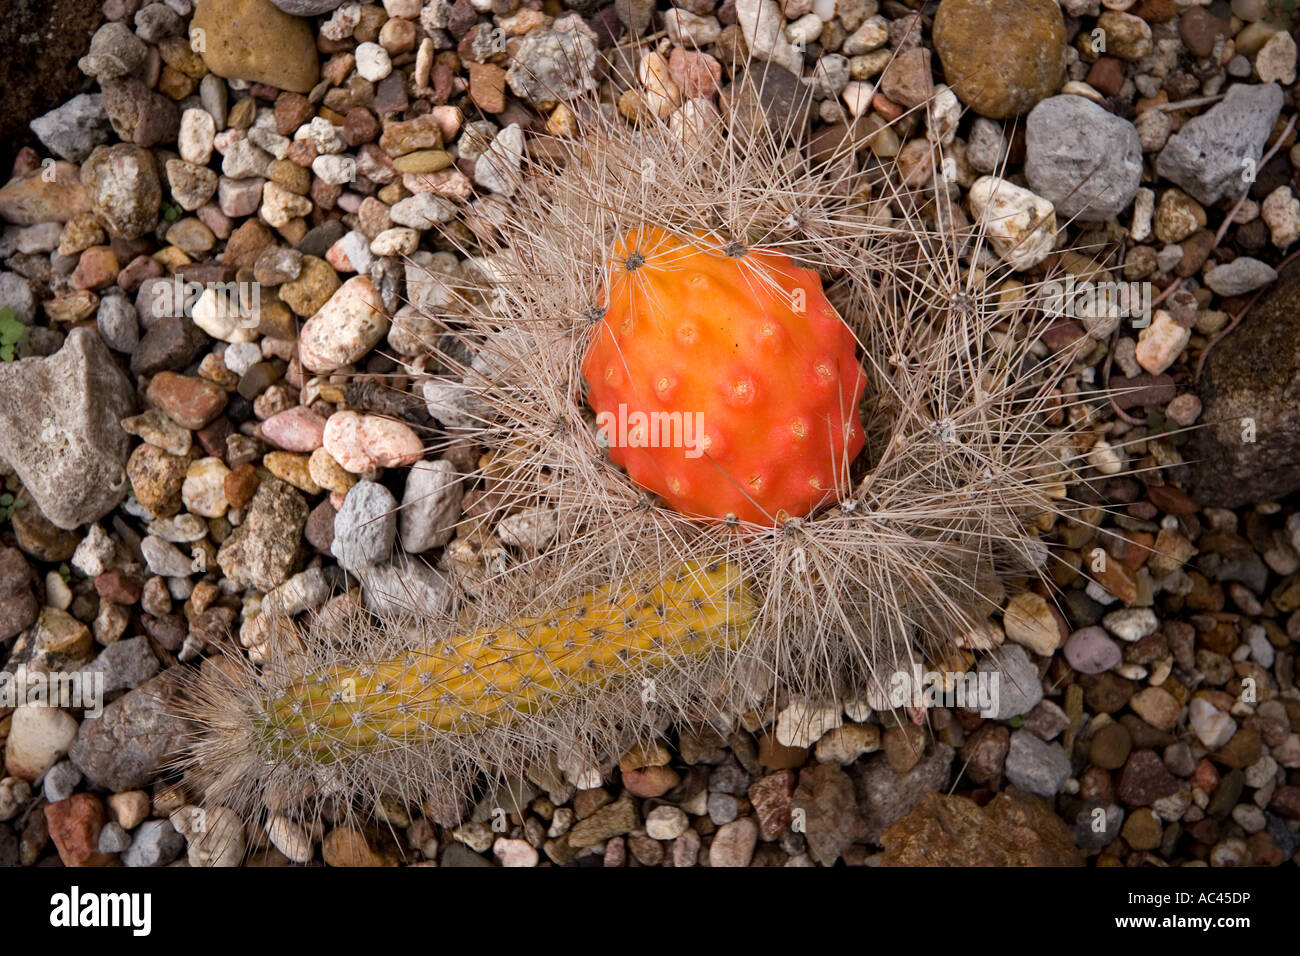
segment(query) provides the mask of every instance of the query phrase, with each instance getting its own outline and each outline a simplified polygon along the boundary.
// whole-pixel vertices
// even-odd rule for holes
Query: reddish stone
[[[1105,590],[1127,604],[1133,604],[1138,598],[1137,580],[1133,572],[1120,561],[1107,561],[1104,569],[1095,573],[1095,579]]]
[[[1146,497],[1151,498],[1151,503],[1167,515],[1174,515],[1176,519],[1188,515],[1194,515],[1202,509],[1191,496],[1185,492],[1181,492],[1172,485],[1148,485]]]
[[[121,269],[117,276],[117,283],[119,287],[129,294],[134,294],[145,280],[151,278],[161,277],[164,272],[162,265],[152,257],[147,255],[139,255],[130,261],[127,266]]]
[[[882,93],[877,92],[873,96],[871,103],[873,109],[890,121],[897,120],[903,114],[903,109],[900,105],[895,103]]]
[[[680,782],[680,777],[675,770],[667,766],[657,766],[622,771],[622,781],[626,790],[635,796],[648,799],[662,796],[674,787]]]
[[[1121,409],[1165,405],[1176,396],[1176,387],[1172,378],[1166,374],[1154,375],[1140,374],[1133,377],[1113,376],[1110,381],[1110,387],[1117,392],[1114,399],[1115,404]]]
[[[670,75],[682,90],[682,95],[686,98],[710,97],[719,89],[721,78],[721,66],[715,58],[705,53],[690,51],[680,47],[674,47],[669,58]]]
[[[50,835],[64,865],[70,867],[103,866],[115,859],[113,855],[98,852],[99,835],[104,823],[104,808],[99,798],[91,793],[78,793],[63,801],[46,805],[45,813]]]
[[[256,470],[252,464],[246,463],[231,471],[224,477],[223,482],[224,491],[231,508],[243,508],[250,502],[260,482]]]
[[[1178,782],[1164,765],[1158,754],[1151,750],[1137,750],[1132,753],[1126,762],[1116,789],[1118,800],[1131,807],[1148,806],[1156,800],[1177,792]]]
[[[201,429],[210,424],[224,409],[227,401],[227,393],[215,384],[169,371],[159,372],[150,382],[147,391],[148,400],[161,409],[178,424],[188,429]]]
[[[119,569],[112,569],[95,577],[95,588],[102,600],[121,605],[132,605],[140,600],[144,584],[137,578]]]
[[[1173,0],[1141,0],[1127,12],[1136,16],[1150,23],[1161,23],[1170,21],[1177,16],[1177,8]]]
[[[234,433],[234,428],[228,418],[222,415],[203,428],[196,430],[195,434],[201,446],[209,457],[225,458],[227,450],[227,438]]]
[[[1103,56],[1092,65],[1086,77],[1087,83],[1105,96],[1117,96],[1125,80],[1125,63],[1116,57],[1108,56]]]
[[[1058,319],[1045,329],[1042,335],[1042,340],[1046,346],[1054,352],[1059,351],[1073,344],[1086,336],[1085,330],[1077,323],[1067,319]]]
[[[363,107],[356,107],[345,113],[343,126],[344,136],[349,146],[356,147],[372,141],[378,136],[380,129],[379,122],[371,111]]]
[[[792,801],[796,780],[793,770],[785,769],[760,778],[749,787],[748,794],[758,819],[760,836],[765,841],[775,840],[788,829],[792,818]]]
[[[305,95],[286,91],[277,96],[274,110],[277,132],[284,136],[292,136],[300,126],[310,121],[315,114],[315,108]]]
[[[72,285],[79,290],[98,290],[103,289],[114,283],[120,273],[120,265],[110,246],[92,246],[82,252],[77,266],[71,276]]]
[[[1199,787],[1207,794],[1212,793],[1219,783],[1219,774],[1217,769],[1207,758],[1202,758],[1198,763],[1190,780],[1191,785]]]
[[[499,66],[492,64],[469,62],[468,66],[469,76],[469,90],[472,101],[484,112],[490,114],[499,114],[505,109],[505,91],[506,71]]]

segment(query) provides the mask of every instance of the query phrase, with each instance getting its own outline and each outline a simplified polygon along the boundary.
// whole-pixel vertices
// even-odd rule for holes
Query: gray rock
[[[1205,282],[1213,291],[1222,296],[1235,296],[1254,291],[1276,280],[1277,274],[1273,267],[1259,260],[1246,256],[1241,256],[1231,262],[1214,267],[1205,274]]]
[[[707,811],[710,818],[715,825],[721,826],[731,822],[737,818],[739,805],[736,797],[729,794],[719,793],[710,793],[707,800]]]
[[[417,461],[408,472],[399,515],[399,524],[402,546],[414,555],[449,542],[460,518],[464,487],[453,465],[445,459]]]
[[[0,460],[9,463],[46,517],[59,528],[72,529],[102,517],[120,502],[129,488],[124,469],[131,441],[118,422],[134,411],[135,390],[95,331],[84,327],[71,330],[62,348],[52,356],[0,364]]]
[[[1139,187],[1142,170],[1142,148],[1134,125],[1081,96],[1061,95],[1043,99],[1027,116],[1025,173],[1031,189],[1054,204],[1059,216],[1086,221],[1102,221],[1113,218],[1129,206]]]
[[[110,821],[103,825],[99,834],[98,850],[102,853],[121,853],[129,849],[133,842],[132,835],[116,822]]]
[[[1090,626],[1078,630],[1071,634],[1063,649],[1066,660],[1075,670],[1083,674],[1095,674],[1104,672],[1122,664],[1122,651],[1101,627]]]
[[[512,196],[519,183],[519,172],[525,145],[522,131],[518,124],[512,123],[500,131],[489,146],[476,160],[474,170],[474,179],[477,184],[504,197]]]
[[[984,658],[977,665],[977,672],[997,675],[996,701],[997,713],[991,717],[995,720],[1005,720],[1017,715],[1028,713],[1042,700],[1043,692],[1037,669],[1024,648],[1017,644],[1005,644]]]
[[[1086,850],[1099,850],[1107,846],[1117,838],[1120,834],[1125,815],[1123,809],[1114,803],[1105,804],[1090,802],[1079,809],[1071,830],[1076,846]],[[1096,810],[1102,811],[1099,815]]]
[[[1059,743],[1050,743],[1043,740],[1027,729],[1020,729],[1012,733],[1004,770],[1008,781],[1018,788],[1037,795],[1050,798],[1058,792],[1071,771],[1070,761]]]
[[[53,153],[70,162],[82,163],[96,147],[107,142],[112,131],[102,94],[81,94],[53,110],[31,121],[30,126],[42,144]]]
[[[84,73],[101,81],[121,78],[136,71],[144,62],[148,54],[148,46],[124,23],[115,21],[104,24],[93,36],[87,54],[78,61],[78,68]]]
[[[152,650],[147,637],[142,635],[114,643],[103,650],[92,662],[81,669],[82,674],[103,674],[103,690],[106,694],[137,687],[158,673],[161,665]]]
[[[85,775],[92,785],[118,792],[140,788],[152,782],[165,761],[182,746],[191,728],[188,722],[176,712],[177,671],[173,669],[165,672],[107,705],[100,716],[83,720],[68,757]]]
[[[1196,467],[1180,469],[1198,503],[1228,507],[1277,499],[1300,488],[1300,270],[1286,269],[1277,284],[1260,297],[1240,326],[1211,350],[1196,390],[1203,404],[1202,420],[1207,426],[1194,430],[1182,456]]]
[[[633,35],[645,33],[650,21],[655,5],[654,0],[615,0],[614,6],[618,17]]]
[[[148,535],[141,542],[141,551],[150,572],[163,577],[188,577],[193,571],[192,560],[182,552],[173,544],[153,535]]]
[[[390,215],[394,223],[412,228],[423,230],[429,229],[434,225],[450,221],[456,214],[456,207],[447,199],[428,193],[419,193],[399,201],[392,206]],[[353,265],[359,271],[364,271],[351,253],[351,248],[346,244],[344,248],[348,253]],[[353,232],[349,237],[358,233]]]
[[[273,589],[285,581],[292,571],[309,508],[300,494],[290,485],[267,475],[261,482],[249,506],[245,519],[226,540],[218,552],[217,560],[225,575],[241,585],[251,585],[265,592]]]
[[[224,79],[212,73],[207,73],[200,83],[199,93],[202,108],[214,118],[217,132],[225,130],[228,111],[228,90]]]
[[[562,33],[551,30],[534,30],[525,37],[507,73],[507,81],[514,94],[536,105],[549,102],[572,99],[596,87],[593,73],[598,50],[590,36],[578,29]]]
[[[137,36],[149,43],[154,44],[167,37],[184,35],[184,20],[164,3],[151,3],[140,9],[136,14],[134,20]]]
[[[53,766],[46,772],[43,783],[43,788],[46,802],[55,803],[69,798],[75,792],[76,788],[83,778],[81,771],[68,760],[63,760]]]
[[[917,805],[925,794],[942,790],[946,787],[955,750],[947,744],[938,743],[917,764],[904,774],[898,774],[890,767],[885,754],[879,753],[853,766],[848,770],[853,779],[856,798],[866,823],[866,839],[878,844],[885,829],[904,817]]]
[[[32,325],[36,317],[36,299],[28,279],[15,273],[3,272],[0,276],[0,307],[10,307],[15,319],[24,325]]]
[[[101,337],[111,350],[127,354],[133,353],[139,343],[139,330],[138,317],[135,307],[124,294],[106,294],[101,298],[96,317],[97,328]]]
[[[968,138],[967,160],[972,169],[981,173],[989,174],[1001,169],[1002,164],[1006,157],[1008,148],[1002,133],[1001,125],[985,117],[976,117],[972,124]]]
[[[122,863],[128,867],[158,867],[165,866],[177,859],[185,849],[185,839],[172,825],[168,820],[147,820],[135,829],[131,846],[121,856]]]
[[[446,847],[439,862],[441,867],[447,868],[466,867],[492,867],[496,865],[459,842],[451,842]]]
[[[113,230],[126,239],[138,239],[154,229],[157,223],[162,194],[158,173],[152,153],[136,145],[119,144],[111,147],[98,147],[81,168],[82,179],[93,210]]]
[[[1227,197],[1238,198],[1250,185],[1244,175],[1261,160],[1268,136],[1283,106],[1283,91],[1277,83],[1265,84],[1236,84],[1229,87],[1225,98],[1206,112],[1189,120],[1178,132],[1171,136],[1156,160],[1156,172],[1180,186],[1202,203],[1208,205]]]
[[[285,12],[297,16],[313,16],[331,12],[343,4],[344,0],[272,0],[273,4]]]
[[[386,487],[376,482],[363,480],[356,483],[347,493],[343,506],[335,516],[332,552],[344,568],[351,570],[369,567],[385,561],[391,553],[397,530],[396,501]]]
[[[330,586],[322,568],[315,567],[294,575],[273,591],[264,596],[261,607],[262,613],[292,616],[305,610],[317,608],[330,597]]]
[[[405,614],[436,615],[446,612],[451,606],[452,591],[445,575],[418,558],[399,556],[391,562],[360,569],[356,572],[362,582],[364,605],[375,614],[392,616]]]

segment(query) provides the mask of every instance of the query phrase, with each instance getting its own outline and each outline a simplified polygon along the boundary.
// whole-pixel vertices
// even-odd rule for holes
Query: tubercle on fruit
[[[602,302],[604,316],[593,330],[582,365],[590,403],[609,442],[610,454],[635,483],[657,494],[674,509],[689,517],[772,525],[807,514],[844,493],[849,467],[865,445],[859,406],[866,384],[853,333],[824,295],[820,278],[779,251],[721,242],[698,230],[693,236],[649,226],[627,232],[612,246]]]
[[[484,628],[388,659],[360,660],[319,670],[295,681],[265,704],[255,721],[260,748],[272,761],[329,760],[348,754],[402,747],[441,734],[460,734],[505,727],[521,719],[548,713],[560,704],[631,675],[649,674],[654,667],[739,646],[755,613],[753,598],[733,563],[689,561],[656,582],[604,586],[588,596],[536,616],[518,618],[504,626]]]

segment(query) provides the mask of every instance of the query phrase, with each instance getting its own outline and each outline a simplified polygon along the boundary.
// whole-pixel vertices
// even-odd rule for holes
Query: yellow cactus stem
[[[266,705],[256,722],[264,754],[276,760],[303,758],[328,761],[349,753],[407,747],[435,735],[465,733],[512,724],[515,720],[544,713],[569,700],[683,658],[700,657],[742,644],[757,607],[735,564],[721,560],[711,563],[685,562],[671,576],[615,589],[609,585],[538,617],[521,617],[504,626],[488,627],[384,660],[362,661],[321,669],[296,681]]]

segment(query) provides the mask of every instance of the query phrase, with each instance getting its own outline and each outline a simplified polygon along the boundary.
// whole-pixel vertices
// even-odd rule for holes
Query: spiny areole
[[[895,126],[925,124],[931,148],[922,173],[898,168],[893,130],[876,113],[810,143],[806,91],[794,77],[756,61],[733,68],[718,109],[710,98],[689,100],[666,120],[644,108],[632,122],[611,105],[632,83],[612,68],[588,98],[555,107],[549,132],[532,134],[520,169],[501,164],[514,195],[482,197],[465,210],[469,231],[443,231],[469,261],[430,275],[448,306],[431,315],[427,351],[405,369],[435,384],[446,437],[430,450],[474,449],[463,483],[484,492],[441,558],[450,597],[434,609],[403,593],[303,626],[284,618],[263,623],[260,667],[240,655],[206,662],[189,691],[194,741],[180,761],[201,801],[245,813],[392,819],[393,807],[455,823],[474,787],[526,775],[543,782],[578,776],[677,725],[761,726],[789,700],[882,702],[891,674],[919,663],[961,673],[1001,638],[994,616],[1007,595],[1043,572],[1052,554],[1039,534],[1080,507],[1067,496],[1086,429],[1109,394],[1082,386],[1071,368],[1081,350],[1046,348],[1038,281],[1014,279],[956,202],[947,147],[955,130],[931,101],[905,113]],[[819,276],[827,298],[854,336],[865,381],[858,409],[865,449],[853,459],[827,451],[833,499],[800,519],[695,520],[667,506],[615,465],[588,403],[582,361],[601,322],[616,244],[640,229],[698,237],[742,263],[757,287],[778,282],[755,250],[774,250]],[[590,627],[569,612],[641,597],[637,618]],[[723,568],[745,599],[720,598],[692,568]],[[498,525],[508,518],[533,530],[502,543]],[[630,270],[651,250],[619,251]],[[652,312],[670,316],[677,302],[660,302]]]

